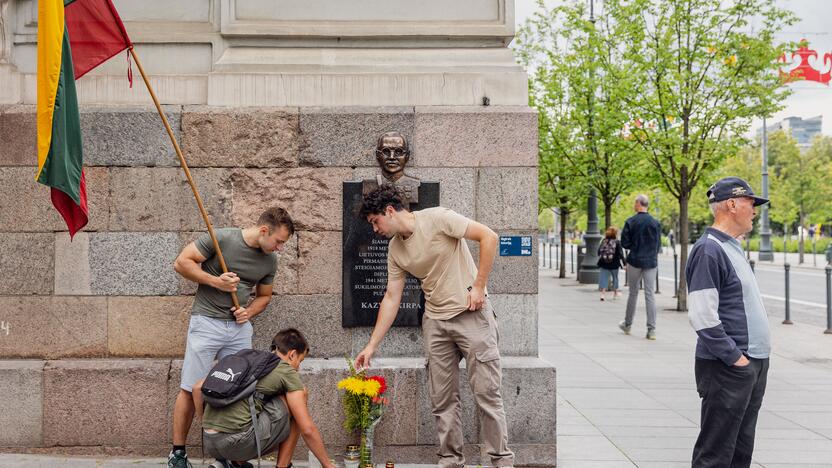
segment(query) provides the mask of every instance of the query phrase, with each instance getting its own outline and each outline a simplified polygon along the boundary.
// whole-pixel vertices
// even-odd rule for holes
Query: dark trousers
[[[695,375],[698,392],[702,400],[701,413],[700,432],[693,451],[692,468],[748,468],[751,463],[754,444],[756,424],[766,386],[769,359],[758,359],[750,358],[750,364],[744,367],[728,366],[718,360],[697,359],[695,365]]]

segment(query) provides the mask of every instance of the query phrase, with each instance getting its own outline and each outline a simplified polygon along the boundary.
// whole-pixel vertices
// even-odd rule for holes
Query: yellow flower
[[[374,380],[364,380],[364,394],[372,398],[377,397],[381,386],[379,382]]]
[[[338,382],[338,388],[357,395],[365,395],[371,398],[378,396],[379,391],[381,386],[380,383],[374,380],[366,380],[355,377],[348,377]]]
[[[727,57],[724,59],[724,63],[727,65],[731,66],[736,64],[737,62],[737,57],[736,55],[732,55],[732,56]]]

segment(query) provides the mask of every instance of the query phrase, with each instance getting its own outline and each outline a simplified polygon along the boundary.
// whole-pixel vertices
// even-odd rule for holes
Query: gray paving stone
[[[121,107],[86,106],[81,108],[81,128],[83,139],[84,163],[88,166],[179,166],[179,161],[160,116],[154,107]],[[163,106],[164,111],[178,141],[182,144],[181,119],[181,106]]]
[[[300,110],[300,129],[304,143],[300,156],[301,166],[348,166],[353,167],[362,166],[377,167],[375,152],[378,137],[387,131],[398,131],[408,139],[412,149],[414,111],[412,107],[396,107],[310,108],[306,107]],[[412,153],[410,165],[414,162],[416,155]]]
[[[177,295],[179,288],[179,280],[171,265],[180,251],[179,234],[167,232],[145,233],[114,233],[91,233],[89,241],[89,266],[92,294],[126,296]]]
[[[42,422],[43,410],[42,406],[43,390],[42,383],[44,362],[33,360],[5,360],[0,362],[0,405],[3,409],[0,413],[0,427],[4,427],[0,434],[0,446],[7,447],[34,447],[41,446],[43,442],[42,432],[43,428]],[[0,465],[9,466],[2,464],[4,458],[0,457]]]
[[[495,166],[537,166],[537,114],[527,107],[498,106],[486,108],[482,107],[462,106],[446,107],[440,106],[416,107],[413,152],[419,158],[414,161],[417,166],[470,167]]]
[[[533,167],[523,168],[503,168],[482,168],[478,170],[477,191],[477,220],[496,231],[533,229],[537,229],[537,210],[538,206],[537,193],[537,169]]]
[[[5,278],[0,284],[0,295],[49,295],[53,293],[54,271],[54,233],[0,233],[0,277]]]

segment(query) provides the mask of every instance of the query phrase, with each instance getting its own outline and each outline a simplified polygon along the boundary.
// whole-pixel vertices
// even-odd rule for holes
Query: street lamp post
[[[597,197],[595,188],[591,188],[587,205],[587,228],[584,238],[586,251],[579,266],[578,279],[579,283],[586,284],[598,283],[599,274],[597,251],[602,237],[598,228],[597,201]],[[592,107],[594,88],[589,96],[589,128],[591,134],[592,130],[593,106]],[[590,0],[590,21],[594,27],[595,22],[594,11],[594,0]],[[594,85],[593,80],[590,80],[590,85]]]
[[[769,206],[766,204],[761,207],[760,244],[759,248],[758,261],[774,261],[773,250],[771,244],[771,232],[769,220]],[[763,116],[762,123],[762,190],[762,198],[769,198],[768,181],[768,164],[767,141],[767,129],[765,116]]]

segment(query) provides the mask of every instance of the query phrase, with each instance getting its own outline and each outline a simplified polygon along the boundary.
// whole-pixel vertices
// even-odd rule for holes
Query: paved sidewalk
[[[563,468],[617,468],[621,467],[660,468],[689,467],[693,445],[698,434],[699,402],[693,375],[695,336],[684,313],[667,310],[676,305],[670,294],[658,295],[657,341],[645,340],[645,315],[642,296],[631,336],[624,336],[616,325],[623,317],[627,294],[615,301],[601,302],[593,286],[577,285],[574,278],[556,279],[551,271],[542,269],[540,279],[540,356],[555,364],[558,370],[558,467]],[[754,467],[779,468],[832,467],[832,336],[822,334],[819,327],[806,325],[781,326],[779,316],[771,316],[773,351],[768,387],[758,425]]]

